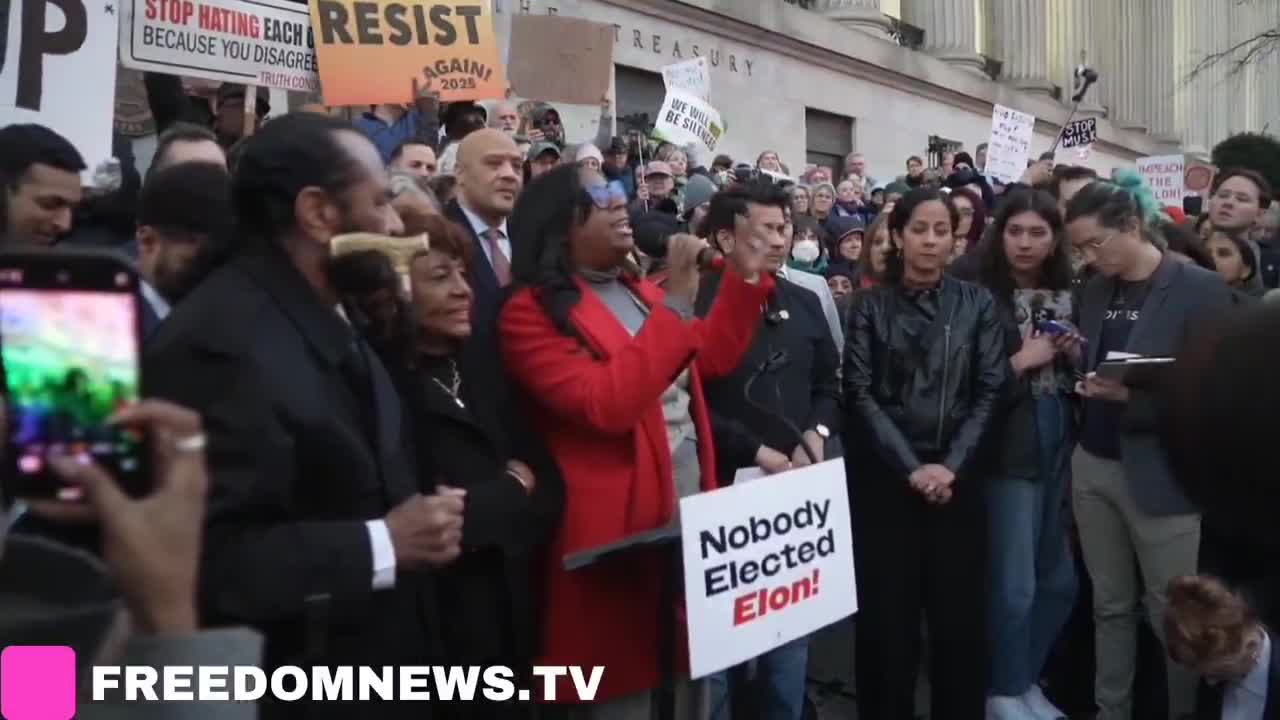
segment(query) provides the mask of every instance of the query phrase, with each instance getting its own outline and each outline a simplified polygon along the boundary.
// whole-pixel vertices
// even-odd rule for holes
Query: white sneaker
[[[1033,684],[1030,690],[1021,697],[1022,701],[1032,713],[1037,720],[1066,720],[1068,715],[1051,703],[1037,684]]]
[[[1030,711],[1022,697],[1006,696],[988,696],[986,704],[986,720],[1038,720],[1036,715]]]

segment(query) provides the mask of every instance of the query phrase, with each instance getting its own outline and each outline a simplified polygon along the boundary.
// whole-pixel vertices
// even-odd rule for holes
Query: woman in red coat
[[[763,244],[732,256],[737,267],[727,268],[716,303],[705,320],[693,319],[692,306],[698,283],[697,255],[703,241],[679,234],[670,240],[670,274],[664,291],[635,277],[625,266],[633,244],[623,188],[594,171],[563,166],[532,182],[521,195],[510,221],[516,289],[501,311],[499,328],[506,371],[533,398],[533,421],[564,474],[565,508],[547,560],[540,664],[605,667],[595,703],[575,710],[575,718],[646,718],[659,681],[659,607],[665,557],[657,550],[639,550],[575,571],[564,570],[563,556],[668,524],[674,519],[680,497],[717,486],[709,416],[702,396],[702,379],[730,374],[749,344],[773,280],[762,276]],[[677,719],[698,711],[701,683],[677,683]],[[561,677],[555,699],[577,701],[572,681]],[[683,622],[677,624],[678,669],[687,667]]]

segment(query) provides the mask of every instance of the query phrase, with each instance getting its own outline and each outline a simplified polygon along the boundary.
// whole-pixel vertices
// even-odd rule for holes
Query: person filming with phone
[[[102,537],[103,558],[95,558],[42,536],[12,532],[8,521],[12,508],[0,515],[0,647],[31,645],[63,645],[75,649],[79,674],[86,675],[91,664],[163,666],[260,665],[263,638],[257,633],[242,627],[200,631],[197,620],[196,583],[208,482],[204,448],[206,437],[198,414],[159,400],[147,400],[116,412],[109,421],[113,426],[131,426],[149,433],[154,452],[152,486],[138,498],[125,493],[118,480],[96,464],[85,464],[65,455],[50,456],[50,466],[60,482],[81,489],[84,501],[70,502],[54,499],[25,499],[26,512],[53,524],[94,528]],[[79,703],[77,718],[104,720],[117,718],[169,720],[250,720],[258,716],[255,705],[240,703],[116,703],[110,694],[104,703]]]

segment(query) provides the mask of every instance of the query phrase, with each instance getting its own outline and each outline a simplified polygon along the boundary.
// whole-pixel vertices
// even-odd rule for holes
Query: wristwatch
[[[831,433],[828,427],[822,424],[819,424],[814,427],[814,431],[824,440],[830,439]]]

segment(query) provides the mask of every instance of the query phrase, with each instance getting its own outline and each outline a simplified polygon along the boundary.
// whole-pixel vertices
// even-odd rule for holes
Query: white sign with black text
[[[714,154],[724,131],[719,112],[708,103],[693,95],[674,90],[668,92],[655,124],[655,135],[682,148],[691,144],[699,151],[699,157],[710,157]]]
[[[849,505],[843,460],[834,460],[683,498],[680,507],[691,677],[702,677],[747,660],[845,618],[857,611],[856,588]]]
[[[664,66],[662,71],[665,87],[668,92],[675,90],[693,95],[709,103],[711,98],[710,67],[706,57],[698,57],[689,60]]]
[[[989,139],[985,172],[989,177],[993,177],[1003,183],[1017,182],[1026,172],[1036,117],[998,104],[993,109],[991,134]]]
[[[0,5],[7,14],[0,29],[0,126],[18,123],[40,123],[65,137],[75,146],[89,166],[84,176],[87,181],[96,167],[110,158],[114,111],[117,27],[116,0],[13,0]]]
[[[319,85],[308,4],[282,0],[121,0],[123,17],[120,27],[121,63],[127,68],[303,92],[316,92]]]

